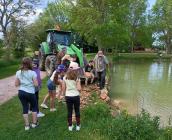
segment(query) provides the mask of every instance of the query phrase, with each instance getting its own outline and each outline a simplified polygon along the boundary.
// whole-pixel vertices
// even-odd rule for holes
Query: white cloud
[[[39,16],[43,11],[43,8],[38,8],[35,10],[35,14],[30,14],[29,16],[22,18],[28,23],[26,24],[30,24],[34,22]]]

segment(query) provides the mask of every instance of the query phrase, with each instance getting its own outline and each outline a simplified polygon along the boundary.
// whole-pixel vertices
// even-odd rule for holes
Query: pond
[[[111,95],[112,99],[121,102],[123,108],[127,110],[128,112],[132,114],[137,114],[143,109],[150,113],[152,117],[156,115],[160,117],[161,125],[165,126],[169,124],[170,121],[171,123],[172,117],[172,63],[168,62],[121,62],[119,63],[114,64],[113,69],[113,74],[111,88]]]

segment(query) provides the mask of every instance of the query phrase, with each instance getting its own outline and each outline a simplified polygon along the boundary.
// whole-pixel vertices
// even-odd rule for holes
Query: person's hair
[[[59,85],[59,75],[60,73],[56,71],[54,77],[53,82],[57,85]]]
[[[32,70],[32,62],[31,58],[27,57],[24,57],[22,60],[21,68],[19,69],[24,70]]]
[[[89,60],[89,63],[92,63],[93,61],[94,60]]]
[[[76,81],[78,77],[78,75],[77,77],[78,73],[77,70],[73,70],[69,69],[66,74],[66,79],[71,80],[75,80]]]

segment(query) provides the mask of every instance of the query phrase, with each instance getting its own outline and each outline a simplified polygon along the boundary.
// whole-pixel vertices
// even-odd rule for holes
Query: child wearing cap
[[[49,80],[47,81],[48,95],[46,95],[42,104],[41,103],[41,107],[45,108],[49,108],[48,107],[46,104],[47,101],[50,96],[50,111],[52,112],[56,111],[55,105],[56,89],[57,84],[60,88],[58,89],[60,89],[59,94],[62,94],[64,90],[64,85],[63,81],[61,77],[63,74],[65,70],[65,69],[66,68],[61,65],[59,65],[55,71],[53,73]]]

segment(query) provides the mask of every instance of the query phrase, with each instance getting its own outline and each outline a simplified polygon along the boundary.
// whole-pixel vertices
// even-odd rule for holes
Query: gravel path
[[[9,76],[11,77],[5,78],[0,80],[0,105],[4,103],[12,98],[17,95],[18,91],[18,88],[15,87],[15,75],[13,76]],[[42,80],[45,76],[46,78],[46,73],[41,71],[41,78]]]

